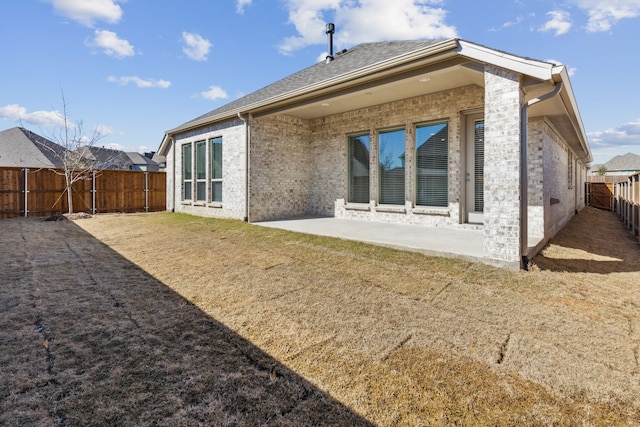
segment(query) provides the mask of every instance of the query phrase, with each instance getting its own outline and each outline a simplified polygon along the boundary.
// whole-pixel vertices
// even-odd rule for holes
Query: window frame
[[[193,201],[193,192],[194,188],[193,181],[193,146],[191,142],[182,145],[182,152],[181,150],[182,158],[182,201],[186,201],[189,202]],[[189,186],[189,190],[187,193],[187,184]],[[187,149],[189,152],[188,156],[186,155]],[[187,172],[189,172],[189,178],[187,178]],[[187,170],[187,165],[189,166],[189,170]]]
[[[211,203],[218,204],[222,203],[224,191],[223,190],[223,173],[224,169],[223,162],[224,158],[223,151],[223,136],[216,136],[218,137],[213,137],[208,140],[208,145],[209,153],[208,157],[209,167],[208,166],[209,178],[208,182],[210,186],[208,193],[209,199]],[[220,144],[220,158],[218,162],[219,166],[219,173],[214,169],[216,162],[215,156],[216,150],[214,150],[214,144]],[[219,197],[216,197],[215,189],[218,185],[219,183],[220,191]],[[219,177],[215,176],[219,175]]]
[[[194,170],[195,174],[195,202],[207,202],[207,196],[207,147],[206,140],[198,140],[193,143],[195,150],[193,150],[194,162],[195,166]],[[203,153],[199,153],[199,147],[204,147]],[[204,157],[202,165],[200,158],[201,154]],[[201,186],[203,186],[201,193]]]
[[[370,132],[360,132],[347,135],[347,167],[348,171],[347,180],[347,195],[346,199],[348,204],[369,204],[371,199],[371,136]],[[355,177],[353,176],[354,166],[354,144],[357,139],[362,137],[366,137],[367,141],[366,184],[366,200],[361,200],[354,194],[355,182]]]
[[[377,187],[377,205],[396,206],[404,206],[406,203],[406,173],[407,135],[407,130],[406,126],[398,126],[377,131],[376,146],[376,155]],[[402,197],[402,203],[390,203],[383,197],[385,189],[383,183],[383,174],[381,158],[381,148],[382,144],[381,137],[382,135],[394,133],[395,132],[402,132],[403,136],[403,152],[402,156],[405,159],[402,163],[402,179],[395,179],[401,186],[401,196],[395,195],[395,197]]]
[[[449,119],[443,119],[441,120],[437,120],[419,123],[415,125],[413,153],[414,161],[414,206],[421,208],[448,208],[449,204],[448,198],[449,190],[449,178],[450,158],[449,153],[450,145],[449,143],[450,123]],[[443,124],[446,129],[446,140],[445,159],[444,163],[446,167],[444,170],[444,177],[446,184],[444,190],[444,204],[431,204],[423,203],[419,195],[421,191],[420,178],[421,177],[419,172],[420,168],[418,150],[425,144],[419,145],[418,137],[419,129]],[[442,129],[435,133],[434,135],[442,131]],[[431,138],[430,136],[425,142]]]

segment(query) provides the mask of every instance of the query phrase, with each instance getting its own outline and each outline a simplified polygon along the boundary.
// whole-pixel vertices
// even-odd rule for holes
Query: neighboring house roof
[[[563,135],[572,148],[585,163],[590,163],[592,159],[586,136],[565,66],[523,57],[492,49],[460,39],[442,40],[392,41],[361,44],[336,55],[334,60],[315,64],[166,132],[158,152],[166,156],[172,138],[180,134],[226,120],[271,114],[282,113],[305,119],[317,118],[394,101],[469,85],[484,87],[484,65],[489,64],[519,73],[523,76],[523,86],[527,88],[527,100],[549,93],[556,85],[561,84],[559,95],[529,107],[529,117],[546,116]]]
[[[15,127],[0,132],[0,166],[7,167],[52,168],[62,168],[66,149],[50,140],[28,130],[20,127]]]
[[[631,172],[640,171],[640,155],[632,153],[627,153],[627,154],[615,156],[610,160],[604,164],[604,165],[608,172],[627,171]]]
[[[153,159],[153,153],[145,153],[144,155],[136,152],[125,152],[131,161],[132,165],[132,169],[136,170],[157,171],[166,166],[160,164]]]
[[[133,164],[129,156],[123,151],[103,147],[89,146],[85,146],[77,149],[76,151],[88,162],[92,164],[92,166],[98,169],[122,169],[126,170],[130,169]]]

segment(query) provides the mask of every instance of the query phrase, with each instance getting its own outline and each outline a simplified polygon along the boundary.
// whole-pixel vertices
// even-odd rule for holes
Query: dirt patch
[[[214,424],[255,425],[354,424],[399,425],[634,424],[640,417],[640,250],[613,215],[587,208],[535,259],[535,272],[512,272],[483,265],[226,221],[171,214],[96,216],[88,220],[54,222],[11,220],[3,221],[2,246],[21,248],[0,256],[0,263],[9,266],[2,287],[2,341],[12,344],[2,357],[3,395],[0,422],[25,426],[35,420],[79,424],[105,419],[107,423]],[[609,248],[597,233],[609,234]]]

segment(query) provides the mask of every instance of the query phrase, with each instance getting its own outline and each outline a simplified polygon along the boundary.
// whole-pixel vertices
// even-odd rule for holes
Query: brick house
[[[165,134],[158,153],[167,157],[167,209],[204,216],[234,218],[253,222],[303,216],[329,216],[440,227],[483,229],[484,256],[495,263],[518,268],[585,205],[583,184],[592,157],[565,66],[517,56],[459,39],[365,43],[330,56],[325,60],[175,128]]]

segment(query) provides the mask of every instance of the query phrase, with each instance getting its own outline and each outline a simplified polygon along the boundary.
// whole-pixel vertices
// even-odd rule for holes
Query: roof
[[[548,93],[557,83],[562,83],[559,95],[554,100],[534,105],[530,110],[531,117],[542,114],[546,116],[546,110],[553,109],[549,115],[554,117],[554,126],[569,135],[576,152],[580,152],[579,157],[587,163],[591,162],[591,155],[586,136],[565,66],[515,55],[482,46],[478,44],[455,38],[443,40],[390,41],[360,44],[346,51],[339,52],[333,61],[317,63],[254,92],[211,111],[166,132],[158,152],[163,155],[167,153],[172,137],[201,127],[247,115],[271,114],[280,111],[297,112],[300,117],[317,117],[350,110],[333,110],[334,104],[324,110],[319,109],[319,100],[341,98],[348,101],[341,104],[353,110],[371,105],[371,101],[381,104],[420,94],[414,82],[416,74],[429,72],[434,75],[440,72],[438,91],[454,88],[456,81],[484,86],[484,64],[490,64],[522,74],[530,96],[535,97]],[[368,88],[387,85],[387,91],[376,91],[387,98],[363,97]],[[457,70],[459,79],[445,77],[447,70]],[[429,85],[436,87],[434,77]],[[394,83],[402,81],[405,85],[401,86]]]
[[[128,155],[122,151],[103,147],[91,146],[86,146],[76,149],[82,156],[82,157],[91,162],[99,169],[130,169],[132,162]]]
[[[608,172],[621,171],[640,171],[640,155],[632,153],[627,153],[627,154],[615,156],[610,160],[604,164],[604,165]]]
[[[64,155],[67,150],[59,144],[21,127],[15,127],[0,132],[0,166],[9,167],[52,168],[62,168]]]
[[[350,50],[339,52],[331,63],[320,62],[273,83],[265,87],[196,118],[179,127],[186,127],[190,124],[199,122],[208,117],[215,117],[227,112],[257,104],[268,99],[273,98],[343,75],[370,65],[384,61],[397,56],[433,45],[442,40],[420,40],[416,41],[395,41],[368,43],[364,43],[356,46]]]
[[[129,158],[132,164],[137,165],[150,165],[157,166],[156,162],[150,158],[137,152],[125,152],[125,153]]]

